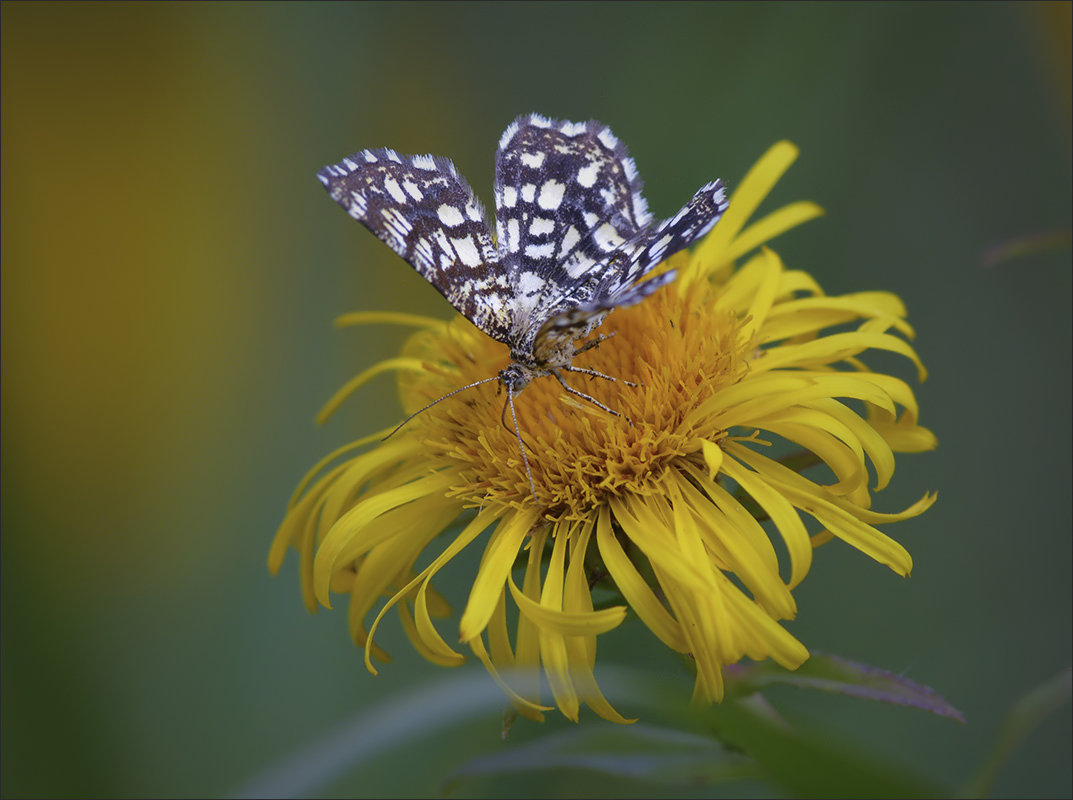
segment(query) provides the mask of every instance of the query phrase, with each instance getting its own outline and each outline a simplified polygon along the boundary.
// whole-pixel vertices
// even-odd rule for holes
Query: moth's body
[[[609,337],[601,336],[578,348],[573,340],[564,340],[555,347],[547,350],[547,355],[542,359],[538,359],[527,351],[511,351],[511,363],[497,374],[501,386],[516,395],[530,383],[540,377],[555,376],[562,382],[561,370],[576,372],[607,378],[613,380],[610,376],[605,376],[595,371],[577,368],[573,366],[574,359],[578,354],[587,350]]]
[[[573,123],[530,114],[517,118],[501,136],[496,161],[496,236],[494,242],[481,205],[449,160],[429,155],[406,156],[388,148],[361,151],[317,173],[333,199],[406,260],[480,330],[510,347],[511,363],[492,378],[505,390],[517,431],[512,398],[538,377],[554,376],[566,390],[616,414],[610,408],[565,384],[563,371],[614,380],[612,376],[572,366],[575,356],[607,337],[598,337],[579,347],[576,343],[594,331],[614,308],[635,304],[675,278],[673,270],[639,283],[660,262],[708,232],[728,206],[720,180],[706,184],[673,218],[657,222],[648,212],[637,170],[624,145],[600,122]]]

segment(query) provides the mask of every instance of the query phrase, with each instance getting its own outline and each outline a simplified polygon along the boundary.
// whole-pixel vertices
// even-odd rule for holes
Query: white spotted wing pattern
[[[318,176],[334,200],[408,262],[460,312],[494,339],[506,341],[511,333],[509,303],[512,292],[510,277],[498,267],[498,254],[492,242],[483,207],[449,160],[429,155],[404,156],[389,148],[362,151],[320,170]]]
[[[636,303],[674,278],[673,270],[640,282],[656,265],[710,231],[727,207],[726,192],[720,180],[705,184],[673,218],[654,220],[642,195],[639,174],[624,145],[601,122],[568,122],[528,113],[513,121],[501,137],[496,159],[496,242],[492,238],[482,205],[449,160],[428,155],[401,155],[389,148],[362,150],[317,173],[333,199],[402,257],[484,333],[510,346],[512,364],[497,377],[513,395],[534,378],[570,368],[578,350],[574,342],[590,333],[612,309]]]

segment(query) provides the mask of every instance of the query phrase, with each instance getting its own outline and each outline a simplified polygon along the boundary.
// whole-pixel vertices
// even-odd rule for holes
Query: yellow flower
[[[887,350],[909,358],[924,379],[900,299],[882,291],[828,297],[806,272],[785,269],[776,253],[763,247],[736,270],[734,263],[780,233],[822,213],[813,203],[793,203],[746,227],[748,219],[798,153],[784,141],[770,149],[743,180],[721,222],[693,253],[681,253],[668,261],[681,272],[677,281],[636,306],[614,311],[599,331],[615,337],[579,357],[576,364],[639,384],[590,380],[583,389],[622,417],[567,395],[555,380],[537,380],[514,400],[540,507],[534,500],[514,429],[502,421],[503,403],[494,382],[468,389],[426,410],[395,435],[328,469],[338,457],[383,438],[386,430],[349,445],[318,464],[299,488],[271,549],[269,567],[276,573],[289,546],[298,549],[304,598],[311,611],[335,593],[350,593],[350,627],[373,673],[372,657],[387,660],[372,638],[386,611],[396,608],[413,646],[432,662],[451,667],[465,660],[431,622],[450,610],[430,581],[459,551],[481,539],[484,552],[459,623],[457,639],[480,659],[525,716],[542,719],[539,686],[519,682],[518,671],[543,671],[559,710],[575,721],[582,701],[607,720],[626,722],[602,695],[593,674],[597,637],[621,624],[630,607],[660,641],[696,662],[695,700],[708,703],[723,698],[722,668],[746,656],[797,668],[809,652],[778,623],[797,613],[792,591],[808,573],[814,547],[836,537],[905,576],[912,562],[905,549],[874,526],[918,515],[935,501],[930,494],[898,514],[871,511],[869,461],[876,491],[886,486],[894,470],[894,453],[934,448],[934,435],[918,425],[915,395],[903,379],[870,371],[858,356],[866,350]],[[400,357],[382,362],[352,379],[321,412],[325,417],[359,386],[383,371],[398,371],[402,403],[408,414],[461,386],[495,375],[509,360],[507,350],[459,316],[447,323],[402,314],[358,313],[341,318],[340,324],[395,323],[418,327]],[[614,589],[626,604],[594,611],[590,585],[595,579]],[[810,463],[827,465],[817,481],[800,475],[802,448]],[[452,537],[437,539],[466,509],[465,525]],[[788,562],[781,565],[771,537],[780,537]],[[414,564],[428,549],[433,560],[418,571]],[[367,620],[383,596],[388,598],[367,629]]]

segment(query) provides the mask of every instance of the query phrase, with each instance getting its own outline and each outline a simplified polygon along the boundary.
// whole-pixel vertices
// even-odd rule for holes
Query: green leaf
[[[848,746],[834,741],[828,736],[798,733],[763,710],[757,711],[747,700],[727,703],[712,710],[711,717],[716,735],[727,745],[739,749],[754,760],[760,777],[794,797],[925,797],[948,796],[950,790],[913,774],[902,766],[884,763],[873,756],[860,753]]]
[[[535,740],[494,755],[476,758],[460,768],[449,779],[450,788],[465,779],[514,773],[569,768],[593,771],[615,777],[640,779],[659,784],[671,785],[723,783],[756,777],[755,770],[749,760],[727,750],[712,738],[676,730],[641,724],[624,726],[596,723],[545,735]]]
[[[1038,686],[1020,699],[1008,712],[1001,727],[996,741],[983,765],[962,794],[967,797],[985,797],[993,782],[1018,746],[1049,714],[1069,703],[1073,694],[1073,668],[1068,668],[1055,677]]]
[[[421,740],[434,734],[445,735],[465,721],[501,709],[505,703],[502,691],[481,668],[463,668],[451,672],[436,681],[403,694],[384,698],[382,702],[362,710],[337,727],[278,760],[231,793],[230,797],[281,798],[319,795],[332,783],[389,753],[415,747]]]
[[[983,267],[1005,266],[1012,261],[1024,260],[1033,256],[1061,251],[1070,247],[1073,235],[1069,228],[1032,233],[996,242],[989,246],[981,256],[980,261]]]
[[[934,690],[891,672],[826,654],[813,654],[807,662],[794,671],[784,669],[771,662],[766,662],[728,667],[726,673],[729,692],[739,696],[756,692],[765,687],[782,684],[834,693],[898,705],[915,707],[937,715],[954,719],[964,724],[965,720],[961,712],[950,704]]]

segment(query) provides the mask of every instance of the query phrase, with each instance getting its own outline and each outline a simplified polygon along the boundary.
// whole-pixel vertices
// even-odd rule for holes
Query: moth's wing
[[[520,306],[532,312],[548,306],[564,293],[577,295],[598,282],[593,280],[606,264],[609,257],[650,223],[651,217],[641,193],[641,180],[627,150],[605,125],[595,121],[576,123],[529,114],[519,117],[504,132],[497,151],[495,188],[497,241],[502,262],[514,283]]]
[[[556,352],[565,340],[572,341],[586,335],[603,321],[611,310],[636,304],[655,291],[673,281],[676,276],[675,270],[668,270],[646,281],[637,282],[662,261],[708,233],[729,206],[722,181],[717,180],[703,186],[676,215],[642,232],[632,241],[622,246],[611,260],[592,296],[575,304],[567,301],[551,312],[536,334],[534,348],[536,354]]]
[[[633,300],[636,292],[644,285],[636,283],[663,261],[708,234],[729,206],[723,182],[717,179],[704,185],[676,215],[649,228],[621,249],[621,255],[613,261],[614,269],[606,270],[589,304],[606,308],[630,305],[643,299],[645,293]]]
[[[318,171],[318,177],[336,202],[403,258],[431,283],[453,306],[489,336],[506,342],[513,327],[513,288],[493,246],[483,207],[449,160],[428,155],[401,155],[391,149],[363,150]]]

